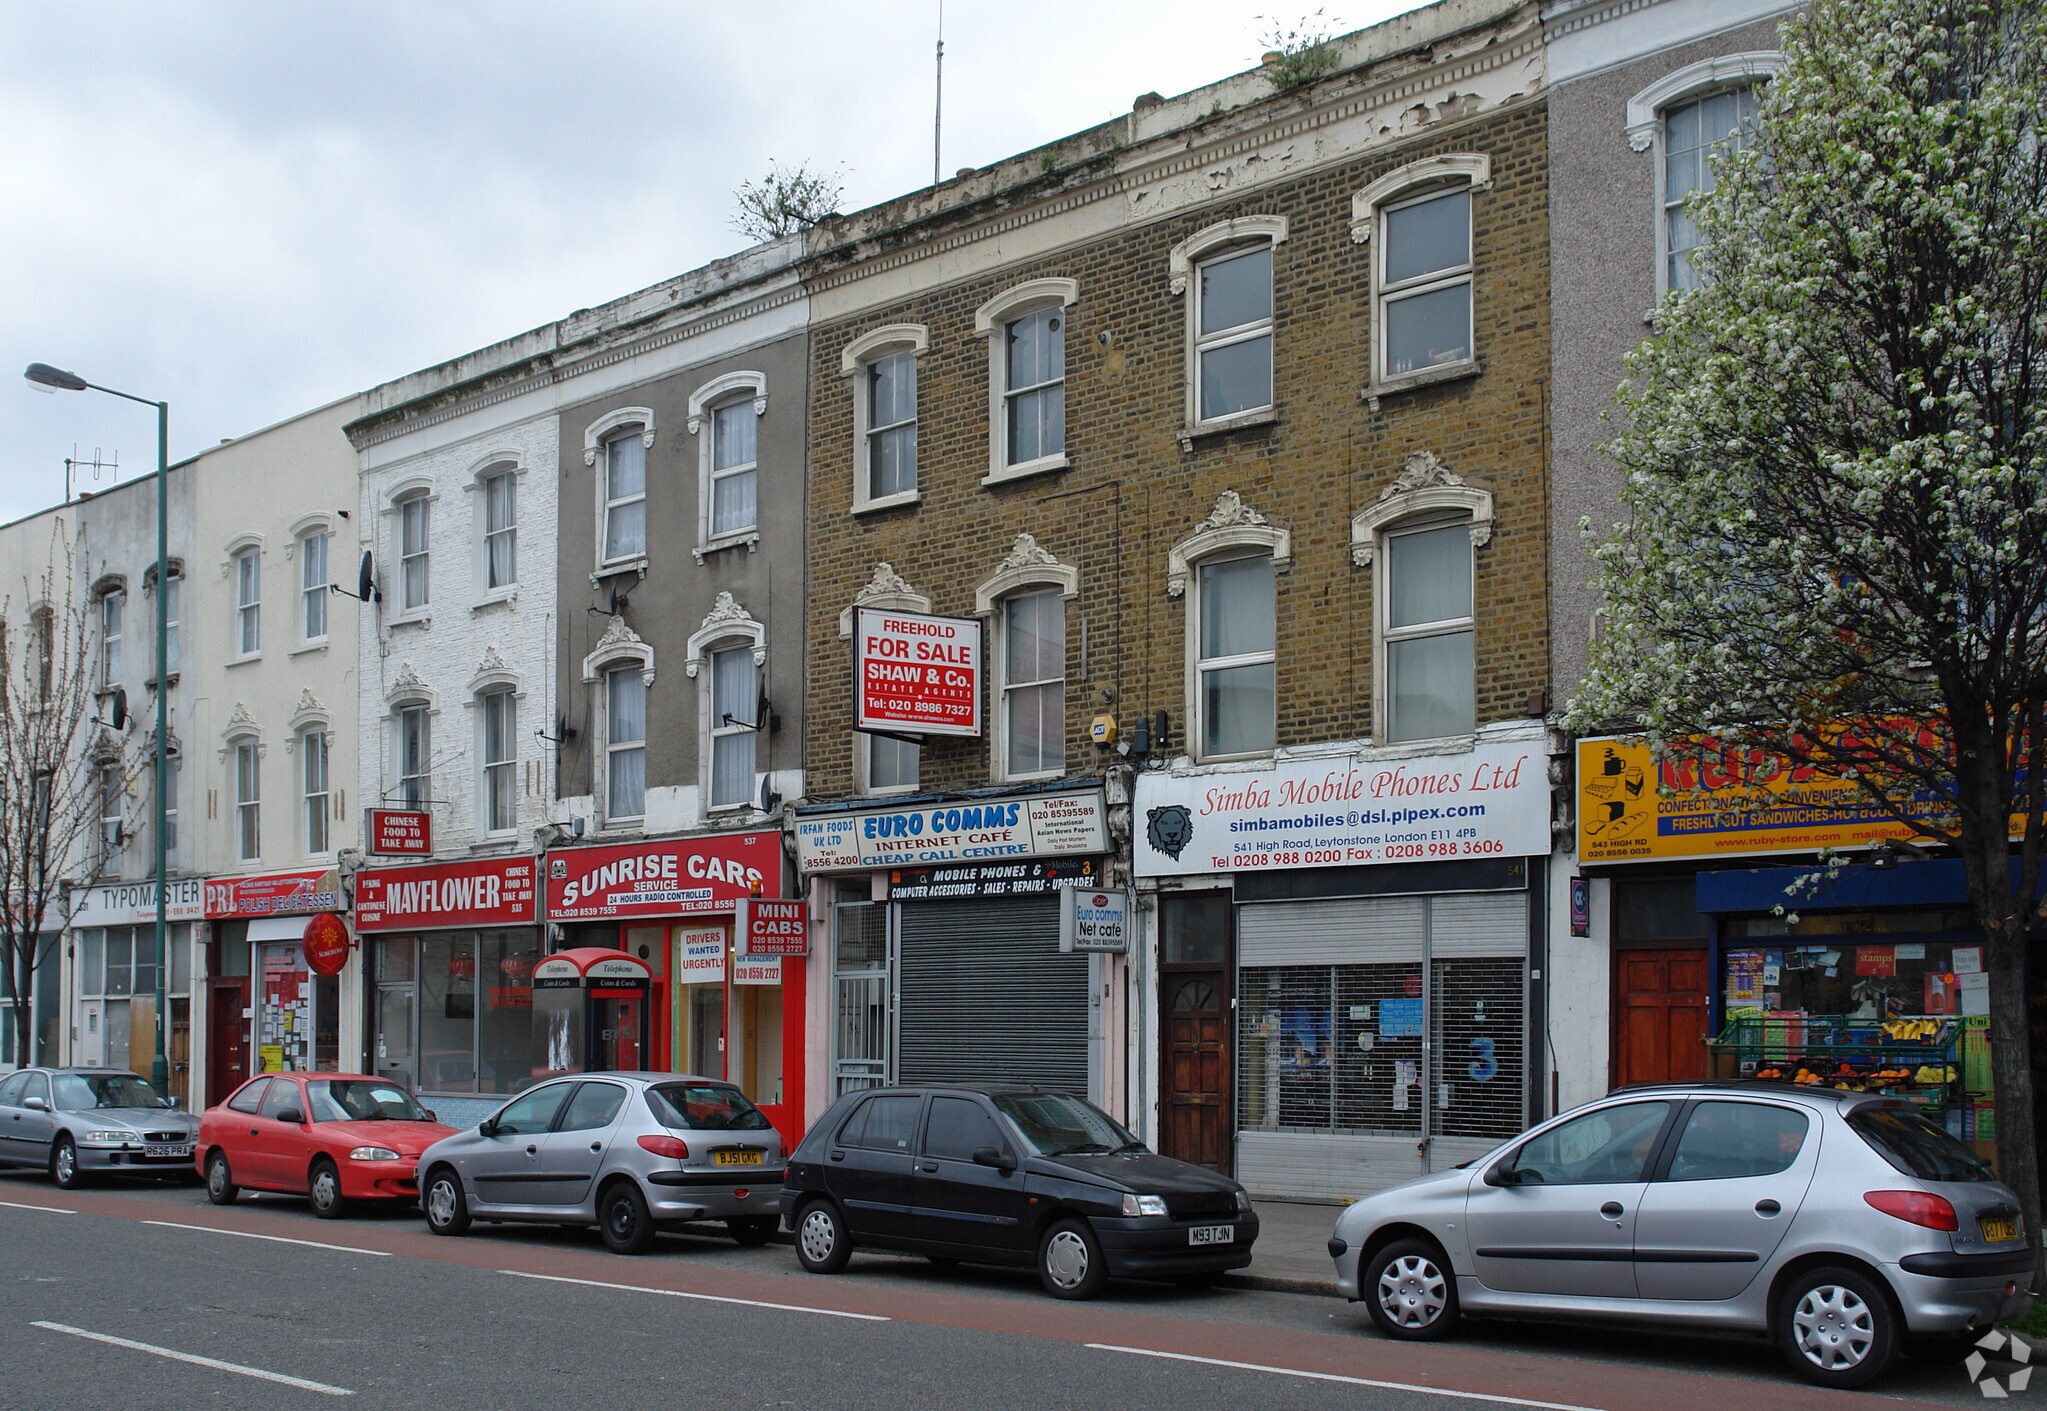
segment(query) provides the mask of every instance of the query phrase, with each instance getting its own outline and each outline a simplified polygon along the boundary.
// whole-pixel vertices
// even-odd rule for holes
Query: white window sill
[[[888,788],[871,788],[862,790],[860,796],[872,798],[887,798],[913,796],[921,791],[921,785],[914,784]]]
[[[1063,767],[1057,770],[1004,775],[995,782],[1002,784],[1019,784],[1052,781],[1065,777],[1066,771]]]
[[[644,834],[644,816],[606,821],[593,830],[596,836],[624,838]]]
[[[234,668],[262,661],[262,652],[258,652],[233,658],[224,664],[229,668]]]
[[[1420,737],[1395,740],[1387,738],[1379,742],[1384,749],[1410,752],[1415,755],[1467,753],[1476,748],[1478,742],[1476,732],[1465,732],[1439,737]]]
[[[1057,455],[992,470],[979,482],[984,486],[991,486],[1025,479],[1069,468],[1071,463],[1063,452]]]
[[[855,503],[851,512],[857,516],[918,504],[922,500],[921,491],[913,489],[877,498],[860,500]]]
[[[1181,428],[1178,435],[1183,450],[1189,448],[1196,439],[1227,432],[1276,424],[1278,419],[1275,406],[1269,405],[1228,416],[1200,422]]]
[[[498,832],[487,835],[484,839],[470,844],[467,849],[472,855],[498,853],[516,850],[518,843],[516,830],[508,832]]]
[[[388,625],[393,628],[415,626],[424,628],[431,624],[431,610],[416,610],[407,614],[395,616],[390,619]]]
[[[480,612],[490,608],[516,602],[518,595],[517,585],[507,587],[489,591],[472,604],[469,610],[473,613]]]
[[[1360,397],[1376,409],[1379,399],[1430,386],[1477,376],[1482,372],[1482,365],[1477,359],[1466,359],[1430,367],[1373,382],[1361,390]]]
[[[602,564],[590,575],[590,581],[594,587],[607,578],[629,574],[637,574],[643,579],[648,571],[649,559],[643,554],[630,558]]]
[[[717,537],[701,544],[694,550],[694,559],[700,566],[708,555],[724,550],[744,546],[750,554],[756,552],[761,536],[757,527],[748,530]]]
[[[1275,750],[1270,750],[1239,753],[1193,754],[1192,762],[1199,765],[1249,761],[1258,761],[1270,764],[1275,762]]]
[[[288,652],[288,657],[295,657],[311,653],[324,653],[328,651],[330,643],[324,638],[317,641],[306,643]]]

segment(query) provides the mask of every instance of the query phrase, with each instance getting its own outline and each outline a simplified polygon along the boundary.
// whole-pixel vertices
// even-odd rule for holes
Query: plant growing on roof
[[[734,195],[739,208],[731,220],[735,229],[757,242],[778,239],[809,228],[836,212],[843,193],[842,172],[814,173],[805,162],[786,169],[771,159],[768,173],[758,181],[746,180]]]
[[[1258,16],[1267,27],[1260,38],[1263,49],[1263,74],[1280,93],[1290,92],[1335,73],[1341,64],[1341,55],[1332,42],[1342,31],[1341,19],[1327,19],[1320,8],[1290,25],[1271,16]]]

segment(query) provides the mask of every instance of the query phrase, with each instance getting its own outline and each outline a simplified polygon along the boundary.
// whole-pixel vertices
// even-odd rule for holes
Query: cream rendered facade
[[[216,883],[277,873],[333,871],[362,844],[356,762],[358,603],[327,585],[355,588],[357,464],[342,427],[360,411],[361,398],[349,397],[223,444],[193,460],[195,532],[181,625],[190,728],[181,740],[191,823],[181,837],[188,869]],[[289,947],[305,920],[296,913],[208,922],[198,947],[194,992],[211,989],[208,953],[230,975],[246,965],[260,990],[262,945]],[[336,988],[338,1011],[320,1022],[335,1038],[330,1064],[347,1071],[361,1064],[360,956],[352,956]],[[208,1032],[214,1006],[194,1002],[195,1108],[225,1095],[206,1091],[214,1067],[196,1056],[213,1056],[228,1036]],[[260,1014],[243,1015],[243,1066],[261,1066]],[[243,946],[260,948],[253,962]]]

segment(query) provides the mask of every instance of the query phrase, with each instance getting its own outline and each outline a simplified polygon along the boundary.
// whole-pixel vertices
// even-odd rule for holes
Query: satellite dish
[[[126,730],[128,718],[126,690],[117,688],[112,694],[109,713],[111,728],[118,733]]]
[[[359,569],[357,596],[360,601],[371,601],[375,592],[375,584],[373,572],[373,557],[371,551],[365,550],[361,557]]]

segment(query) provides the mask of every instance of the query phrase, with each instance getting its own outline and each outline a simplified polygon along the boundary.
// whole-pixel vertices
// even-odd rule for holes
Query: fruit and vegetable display
[[[1742,1069],[1755,1079],[1857,1092],[1887,1092],[1932,1097],[1954,1086],[1960,1073],[1954,1062],[1955,1025],[1950,1019],[1900,1018],[1835,1027],[1810,1024],[1799,1033],[1763,1037],[1755,1026],[1735,1040],[1724,1035],[1720,1043],[1751,1060]]]

